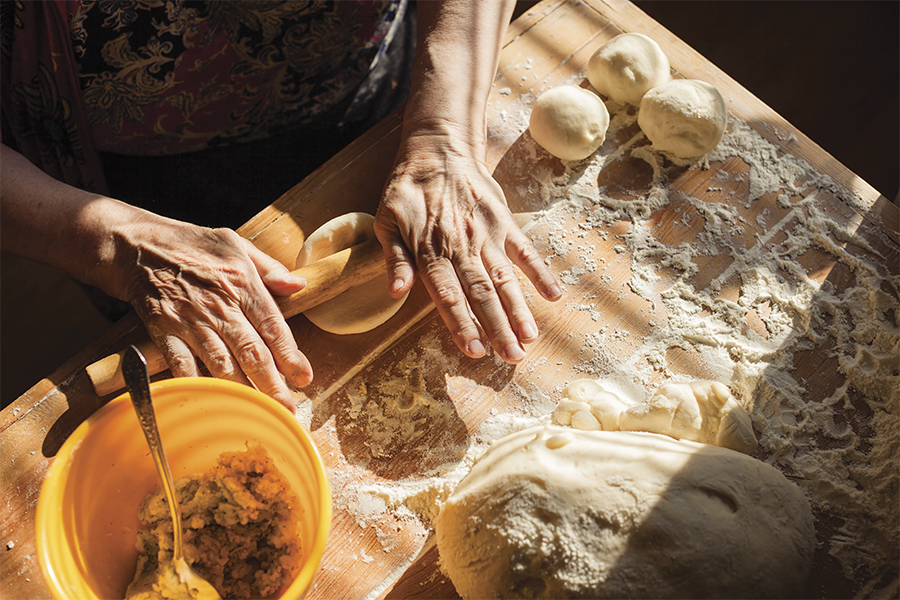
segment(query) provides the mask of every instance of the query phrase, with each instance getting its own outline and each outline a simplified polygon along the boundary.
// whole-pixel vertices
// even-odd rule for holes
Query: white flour
[[[877,249],[895,247],[870,226],[863,236],[859,214],[848,210],[846,218],[831,218],[821,206],[831,196],[865,213],[865,203],[795,157],[784,154],[744,123],[732,117],[726,135],[716,150],[698,162],[672,161],[654,152],[636,127],[634,110],[608,103],[612,119],[607,141],[595,155],[579,163],[551,164],[525,132],[532,96],[522,95],[520,111],[510,107],[493,119],[489,137],[510,148],[494,175],[505,187],[513,211],[535,213],[527,232],[569,291],[565,308],[586,318],[591,326],[565,334],[581,351],[577,364],[551,365],[546,357],[530,356],[498,395],[511,400],[483,417],[465,439],[453,439],[454,404],[432,394],[442,383],[426,382],[425,370],[443,373],[445,388],[478,383],[457,381],[459,356],[436,338],[425,338],[419,346],[387,363],[390,373],[373,389],[360,374],[346,386],[348,402],[339,423],[368,440],[331,472],[337,510],[349,511],[362,527],[375,527],[384,552],[393,550],[391,530],[382,524],[399,519],[420,531],[423,546],[439,506],[493,439],[548,420],[561,390],[541,388],[540,374],[557,369],[599,379],[623,397],[638,399],[651,393],[662,380],[708,378],[727,384],[750,412],[761,443],[757,457],[779,467],[806,492],[820,525],[819,540],[864,597],[874,594],[896,582],[900,526],[897,465],[900,458],[900,321],[897,278]],[[401,480],[380,480],[369,472],[398,453],[398,440],[421,464]],[[844,380],[838,389],[823,391],[819,381],[805,381],[797,372],[812,351]],[[640,306],[646,335],[604,322],[609,302]],[[620,160],[644,165],[646,179],[622,183],[606,173]],[[702,188],[678,187],[679,178],[697,169],[709,172]],[[671,235],[659,228],[658,212],[668,210]],[[631,270],[629,281],[613,278],[624,266]],[[435,445],[432,438],[438,428],[449,432]],[[684,369],[679,357],[689,357],[692,367]],[[753,212],[757,202],[768,208]]]

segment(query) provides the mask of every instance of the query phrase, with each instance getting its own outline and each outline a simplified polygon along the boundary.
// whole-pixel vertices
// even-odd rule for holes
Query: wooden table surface
[[[861,501],[897,500],[897,370],[887,371],[887,392],[853,375],[852,368],[880,370],[897,339],[898,209],[721,71],[627,1],[543,1],[510,25],[490,101],[488,166],[503,187],[513,211],[531,217],[526,229],[568,287],[563,302],[544,303],[522,279],[542,334],[523,363],[513,368],[491,357],[475,362],[459,354],[420,285],[392,321],[366,334],[340,338],[317,330],[302,315],[289,322],[316,372],[315,384],[298,393],[298,419],[311,430],[331,472],[336,516],[312,598],[455,597],[453,586],[439,571],[427,511],[398,491],[402,506],[391,505],[391,491],[429,482],[441,468],[461,462],[485,423],[502,414],[534,419],[552,408],[562,386],[575,378],[631,375],[635,386],[649,392],[665,378],[716,378],[724,355],[734,362],[734,376],[726,380],[750,410],[762,443],[756,456],[781,468],[804,489],[814,508],[819,543],[809,597],[897,594],[897,511],[874,525],[889,533],[879,547],[843,548],[848,526],[861,520],[850,504],[834,499],[810,476],[789,460],[824,447],[843,451],[835,435],[794,435],[771,420],[777,407],[808,408],[841,399],[857,413],[840,419],[868,444],[856,455],[839,455],[873,466],[888,483],[855,482]],[[621,32],[642,32],[657,41],[669,57],[675,76],[707,81],[721,90],[730,111],[729,133],[719,152],[696,164],[674,164],[649,151],[630,108],[608,104],[613,118],[609,138],[594,158],[567,165],[538,149],[526,131],[529,107],[540,92],[563,82],[589,87],[584,71],[594,49]],[[75,427],[111,398],[97,398],[83,367],[143,335],[134,318],[125,319],[5,409],[0,418],[0,451],[5,501],[2,512],[2,597],[11,599],[48,597],[36,560],[34,518],[41,483],[56,452]],[[242,227],[239,233],[291,268],[304,237],[330,218],[349,211],[374,212],[400,137],[401,118],[395,113]],[[833,313],[821,318],[821,300],[810,298],[811,312],[780,305],[777,289],[749,298],[749,286],[777,256],[780,268],[771,285],[790,290],[827,290],[833,299],[875,281],[879,332],[845,339],[828,324],[862,317],[840,301],[826,304]],[[673,297],[706,316],[704,331],[681,330],[675,325]],[[810,223],[826,223],[818,246],[791,253],[794,232]],[[382,511],[359,510],[366,486],[381,489]],[[774,343],[778,333],[781,347],[771,358],[748,357],[749,349]],[[774,313],[792,315],[793,333],[777,332]],[[772,189],[765,172],[787,173],[779,189]],[[387,418],[403,409],[413,427],[405,428]],[[796,399],[780,398],[771,381],[795,391]],[[412,395],[409,405],[397,407],[396,390]],[[663,354],[649,353],[653,341],[662,340]],[[895,465],[881,472],[877,460]]]

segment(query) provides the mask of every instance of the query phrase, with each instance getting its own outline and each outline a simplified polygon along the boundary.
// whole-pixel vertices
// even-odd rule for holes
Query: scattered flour
[[[547,204],[531,234],[552,267],[562,264],[563,282],[576,290],[587,273],[559,241],[587,228],[608,229],[625,221],[628,227],[611,250],[629,260],[631,296],[648,301],[664,317],[626,357],[614,349],[615,338],[602,327],[582,335],[585,359],[577,368],[601,380],[632,388],[633,398],[648,395],[660,379],[688,379],[688,374],[669,364],[673,349],[694,355],[709,377],[728,384],[751,412],[762,446],[757,456],[780,467],[805,490],[820,517],[834,528],[824,543],[850,580],[858,583],[863,596],[896,582],[899,525],[897,460],[900,453],[900,309],[897,273],[875,246],[886,240],[873,229],[864,237],[858,214],[848,212],[846,221],[829,215],[822,206],[834,197],[859,210],[862,202],[801,160],[782,154],[744,123],[732,117],[727,134],[717,149],[699,161],[676,163],[631,139],[626,142],[631,156],[651,165],[646,194],[611,196],[597,184],[602,171],[624,155],[620,147],[604,155],[605,147],[585,164],[566,164],[565,172],[541,181],[541,172],[534,168],[529,192],[542,196]],[[812,350],[831,362],[845,382],[826,396],[795,374],[798,363]],[[702,197],[679,185],[679,178],[691,169],[713,169],[722,186],[706,187]],[[695,232],[690,236],[671,236],[657,230],[655,214],[675,207],[676,223]],[[745,165],[746,176],[731,177],[717,165],[738,159]],[[598,309],[574,296],[569,301],[570,309],[595,315]],[[768,207],[751,220],[742,216],[763,201]],[[815,265],[836,263],[831,271],[814,272]],[[895,242],[883,245],[896,259]],[[759,331],[747,325],[754,318]],[[672,244],[668,238],[688,239]]]
[[[438,333],[423,338],[414,346],[368,367],[343,387],[341,408],[321,430],[338,440],[361,439],[361,444],[342,443],[338,464],[330,471],[337,511],[350,515],[361,529],[372,529],[383,553],[397,552],[397,527],[409,528],[418,536],[416,551],[425,551],[439,506],[493,440],[548,420],[564,386],[544,387],[541,376],[559,372],[594,377],[619,396],[639,401],[665,380],[713,379],[728,385],[750,414],[761,445],[756,456],[778,467],[804,490],[817,516],[820,549],[835,559],[863,597],[896,585],[900,524],[897,460],[900,455],[900,281],[885,256],[896,260],[896,245],[862,222],[865,203],[795,157],[783,153],[732,115],[724,139],[712,153],[695,161],[675,160],[653,151],[637,127],[635,111],[609,102],[611,121],[607,140],[597,153],[583,161],[552,164],[526,133],[528,109],[535,98],[525,93],[493,120],[489,136],[508,151],[495,172],[515,212],[533,214],[527,233],[569,290],[566,312],[586,319],[587,326],[558,333],[552,323],[545,335],[559,335],[579,349],[580,361],[571,365],[556,364],[541,356],[530,356],[507,382],[460,381],[461,359]],[[465,394],[453,394],[452,388],[469,385],[471,393],[495,395],[498,403],[483,415],[467,416],[464,436],[458,420]],[[623,183],[604,177],[625,160],[640,167],[645,179]],[[641,312],[643,330],[607,321],[619,305]],[[824,360],[837,376],[837,388],[824,386],[818,366]],[[406,464],[403,478],[387,478],[385,465]],[[848,208],[846,219],[832,216],[837,204]],[[300,407],[299,419],[309,424],[311,408]],[[698,171],[709,171],[695,184],[690,176]],[[627,282],[612,275],[630,270]],[[378,369],[379,377],[366,377],[367,369]]]

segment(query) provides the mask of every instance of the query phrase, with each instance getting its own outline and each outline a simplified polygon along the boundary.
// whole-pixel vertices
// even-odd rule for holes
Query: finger
[[[173,377],[196,377],[200,375],[195,356],[188,345],[179,337],[172,335],[164,335],[158,339],[153,336],[169,367]]]
[[[471,358],[481,358],[487,353],[478,328],[469,311],[465,293],[451,264],[445,259],[436,259],[421,267],[423,282],[443,320],[460,350]]]
[[[278,390],[283,387],[287,389],[277,372],[281,372],[295,387],[305,387],[311,383],[313,376],[312,368],[306,356],[301,353],[290,329],[273,298],[261,290],[260,293],[247,297],[242,306],[244,314],[240,316],[250,321],[256,337],[244,337],[241,333],[239,345],[247,349],[246,359],[250,362],[259,379],[266,383],[260,383],[247,369],[243,370],[255,384]],[[265,353],[254,348],[257,339],[264,345]],[[243,360],[237,354],[239,363],[243,366]]]
[[[310,384],[313,378],[312,368],[306,356],[301,353],[291,330],[285,321],[279,308],[272,297],[261,289],[258,293],[250,295],[242,308],[246,316],[270,351],[277,369],[296,387],[304,387]],[[282,265],[247,242],[251,247],[248,252],[268,290],[277,294],[279,289],[286,293],[292,293],[306,286],[306,281],[293,275]],[[272,284],[272,278],[284,278],[286,275],[302,283],[299,289],[287,290]]]
[[[543,261],[540,255],[525,235],[517,228],[508,235],[506,246],[507,255],[513,263],[517,265],[534,285],[539,294],[544,298],[551,301],[558,301],[563,296],[563,289],[559,282]]]
[[[306,280],[293,274],[283,265],[272,257],[256,248],[249,240],[241,238],[249,256],[267,289],[274,295],[289,295],[297,292],[306,287]]]
[[[192,332],[192,338],[188,341],[198,358],[202,362],[213,377],[225,379],[246,385],[251,385],[250,381],[242,371],[237,361],[227,346],[216,332],[206,327],[197,327]]]
[[[519,342],[524,343],[530,343],[538,338],[538,329],[533,316],[523,293],[514,267],[506,255],[488,250],[484,250],[484,263],[497,294],[508,322]]]
[[[389,285],[389,293],[392,298],[399,298],[411,290],[415,279],[415,274],[414,263],[407,249],[401,241],[400,243],[392,243],[384,248],[385,259],[387,268]]]
[[[309,385],[313,379],[313,373],[311,365],[306,356],[300,351],[292,332],[280,313],[269,311],[262,315],[254,309],[250,309],[247,314],[265,345],[270,351],[277,370],[285,376],[290,383],[299,388]]]
[[[382,244],[388,275],[390,297],[399,298],[408,292],[412,288],[415,278],[415,262],[401,235],[395,228],[388,229],[379,225],[376,229],[376,236]]]
[[[277,370],[276,365],[271,352],[257,332],[244,321],[244,326],[239,326],[232,319],[222,332],[223,339],[228,346],[240,369],[256,387],[293,411],[294,407],[294,400],[292,394]]]
[[[188,344],[177,334],[172,332],[165,327],[166,319],[166,312],[157,304],[146,300],[142,302],[132,302],[133,307],[144,323],[148,333],[162,354],[171,372],[174,377],[195,377],[199,375],[198,366],[193,352]]]
[[[469,260],[457,266],[458,275],[473,312],[483,328],[491,344],[505,362],[515,364],[525,358],[525,351],[512,329],[492,276],[486,270],[480,260]],[[507,279],[511,277],[515,285],[516,283],[511,264],[506,260],[507,267],[495,269],[494,277],[499,277],[505,286],[509,283]]]

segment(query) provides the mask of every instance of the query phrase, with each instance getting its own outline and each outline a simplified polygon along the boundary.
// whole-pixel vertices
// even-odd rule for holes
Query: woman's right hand
[[[253,385],[293,410],[294,400],[280,373],[295,387],[304,387],[312,381],[311,364],[298,348],[294,337],[273,297],[297,292],[305,286],[304,280],[291,274],[286,268],[229,229],[210,229],[147,214],[121,232],[117,244],[116,268],[121,274],[112,290],[116,296],[129,301],[145,324],[151,337],[160,349],[175,376],[197,376],[196,355],[213,376]]]
[[[295,387],[307,386],[312,378],[311,366],[298,347],[273,297],[298,292],[306,283],[231,230],[205,228],[159,216],[107,197],[81,190],[52,179],[15,151],[0,143],[0,157],[5,171],[0,181],[0,240],[4,251],[57,268],[81,282],[93,285],[114,297],[131,302],[164,355],[174,376],[192,376],[198,374],[196,355],[214,376],[252,384],[293,410],[295,400],[280,373]]]

